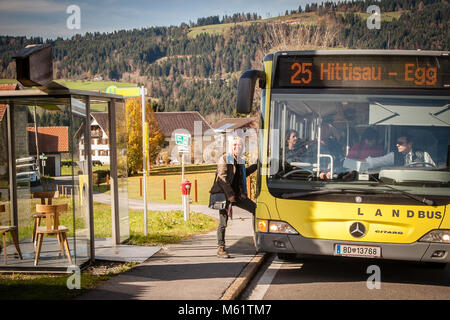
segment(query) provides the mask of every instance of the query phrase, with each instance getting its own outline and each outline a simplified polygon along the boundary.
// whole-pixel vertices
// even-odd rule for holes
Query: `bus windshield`
[[[426,185],[428,184],[450,187],[450,175],[448,164],[450,137],[450,96],[422,96],[403,94],[391,95],[356,93],[311,94],[273,93],[270,112],[269,181],[276,182],[278,186],[284,182],[286,187],[298,188],[302,185],[326,186],[347,183],[355,185],[365,185],[382,181],[388,184]]]

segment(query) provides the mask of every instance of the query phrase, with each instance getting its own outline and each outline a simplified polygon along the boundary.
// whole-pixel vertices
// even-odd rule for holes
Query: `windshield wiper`
[[[389,185],[373,176],[372,176],[379,184],[384,186],[405,196],[425,204],[428,205],[432,206],[434,205],[434,201],[432,200],[430,200],[424,197],[420,197],[418,196],[402,190],[400,190]]]
[[[307,196],[312,195],[320,195],[336,193],[344,193],[355,192],[367,194],[385,193],[389,193],[392,191],[376,189],[366,190],[358,188],[335,188],[333,189],[328,189],[305,191],[303,192],[285,193],[280,196],[285,199],[298,198]],[[430,206],[434,205],[434,202],[424,197],[423,198],[402,190],[400,190],[388,185],[381,181],[375,178],[380,184],[390,189],[391,190],[401,194],[405,196]]]
[[[286,199],[302,197],[312,195],[319,195],[337,193],[344,193],[355,192],[367,194],[382,193],[388,193],[388,191],[384,190],[366,190],[358,188],[332,188],[334,189],[329,189],[315,190],[299,192],[289,193],[285,193],[281,195],[281,197]]]

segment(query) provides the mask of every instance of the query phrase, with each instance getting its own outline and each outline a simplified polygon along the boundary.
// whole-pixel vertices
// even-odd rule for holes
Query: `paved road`
[[[182,210],[182,206],[180,202],[179,204],[170,203],[148,202],[147,210],[158,211],[163,211]],[[190,204],[190,212],[199,212],[210,216],[219,219],[218,210],[214,210],[210,209],[207,205]],[[94,193],[93,197],[95,202],[110,204],[111,203],[111,199],[109,194],[101,193]],[[144,204],[143,200],[128,199],[128,208],[136,210],[144,210]]]
[[[291,261],[281,261],[273,254],[243,294],[241,299],[272,300],[309,300],[350,299],[359,300],[382,299],[395,300],[420,299],[418,300],[450,299],[450,266],[441,269],[410,262],[351,259],[340,259],[329,257],[308,258]],[[375,272],[367,270],[370,265],[379,266],[380,288],[369,289],[367,283],[373,288],[375,284]]]

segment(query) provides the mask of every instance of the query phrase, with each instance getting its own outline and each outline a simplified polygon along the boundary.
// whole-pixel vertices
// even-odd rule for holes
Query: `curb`
[[[239,296],[262,264],[266,259],[268,255],[267,253],[257,253],[241,272],[239,275],[228,288],[220,299],[221,300],[235,300]]]

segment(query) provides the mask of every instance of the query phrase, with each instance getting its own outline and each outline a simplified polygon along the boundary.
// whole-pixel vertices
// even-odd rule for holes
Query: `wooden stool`
[[[62,212],[67,211],[67,204],[53,205],[42,205],[36,204],[36,210],[38,214],[44,214],[46,221],[46,226],[38,226],[36,230],[37,240],[37,245],[34,264],[36,266],[38,262],[44,235],[56,235],[59,241],[60,246],[63,256],[65,256],[64,250],[65,248],[69,261],[71,265],[72,263],[71,257],[66,232],[67,234],[68,228],[59,224],[59,213]],[[53,224],[52,221],[52,216],[53,218]]]
[[[54,198],[58,198],[59,196],[59,191],[48,191],[46,192],[34,192],[32,196],[34,197],[32,198],[40,198],[41,200],[41,204],[43,205],[48,204],[46,205],[52,205],[52,199]],[[37,213],[32,215],[32,216],[35,220],[33,229],[32,240],[36,246],[37,243],[36,238],[36,228],[40,226],[42,218],[44,218],[46,214],[41,214]],[[47,199],[47,203],[46,202]]]
[[[3,246],[4,260],[6,265],[7,260],[6,239],[6,232],[10,232],[12,238],[20,259],[21,260],[23,259],[22,256],[19,245],[18,240],[18,238],[17,227],[13,226],[0,226],[0,234],[3,234]],[[0,212],[5,212],[5,205],[0,205]]]

